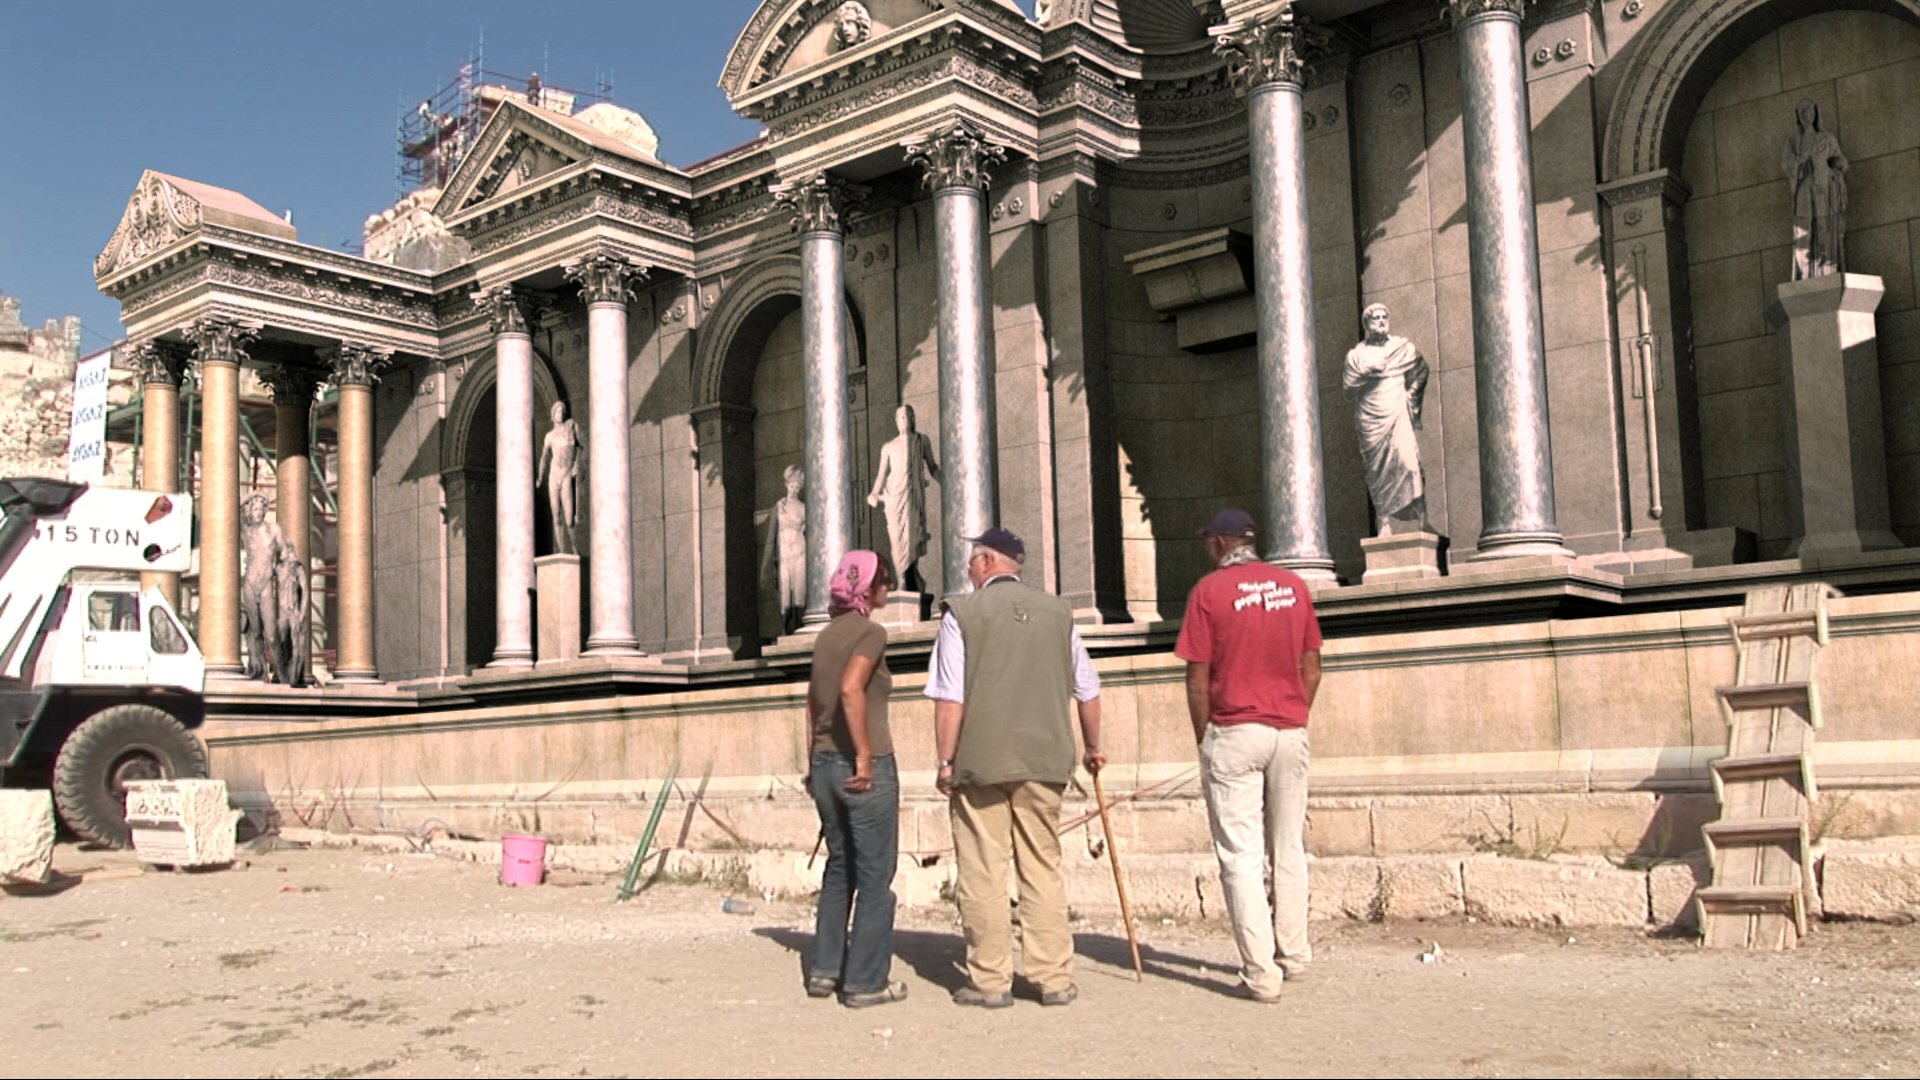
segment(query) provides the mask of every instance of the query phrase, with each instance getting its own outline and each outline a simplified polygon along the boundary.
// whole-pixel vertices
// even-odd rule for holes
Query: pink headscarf
[[[868,594],[879,572],[879,560],[875,551],[856,549],[846,552],[831,580],[829,611],[833,616],[849,611],[856,611],[863,615],[870,615],[870,604]]]

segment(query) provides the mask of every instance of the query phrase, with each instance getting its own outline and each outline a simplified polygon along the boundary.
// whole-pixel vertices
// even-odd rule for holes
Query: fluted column
[[[988,143],[978,131],[963,121],[905,144],[906,157],[925,170],[924,182],[933,193],[936,248],[938,363],[941,413],[942,535],[943,588],[949,593],[964,589],[969,548],[957,538],[977,534],[998,523],[997,456],[993,407],[995,363],[990,346],[990,300],[987,293],[987,259],[984,234],[986,166],[1004,160],[1006,148]]]
[[[491,667],[512,668],[531,667],[534,657],[532,631],[532,592],[534,584],[534,494],[532,341],[520,303],[510,284],[472,294],[475,303],[486,310],[496,339],[497,376],[496,397],[496,646]]]
[[[1262,537],[1264,557],[1313,581],[1336,581],[1328,537],[1314,321],[1314,298],[1306,182],[1303,90],[1309,52],[1318,49],[1324,39],[1285,3],[1257,16],[1228,23],[1214,31],[1216,51],[1227,58],[1236,86],[1247,98],[1254,237],[1257,371],[1260,415],[1264,514]]]
[[[141,487],[150,491],[174,493],[181,492],[180,431],[180,391],[191,357],[189,346],[159,339],[150,339],[133,346],[131,359],[142,380],[142,410]],[[177,611],[180,603],[180,579],[177,573],[142,572],[142,588],[157,587]]]
[[[589,368],[589,497],[591,513],[590,560],[590,625],[584,653],[592,655],[639,655],[634,612],[629,394],[628,389],[627,312],[634,282],[644,279],[648,271],[619,256],[601,253],[563,267],[568,279],[577,283],[588,306]]]
[[[373,515],[373,391],[380,369],[390,362],[390,353],[352,344],[342,344],[330,354],[332,380],[338,389],[339,459],[339,556],[338,563],[339,619],[335,675],[340,681],[378,681],[374,650]]]
[[[1521,22],[1525,0],[1447,0],[1455,18],[1462,95],[1483,525],[1478,552],[1485,557],[1566,553],[1557,521],[1552,470],[1544,341],[1531,161],[1530,127]]]
[[[184,336],[192,343],[201,372],[202,454],[200,596],[198,628],[200,645],[211,677],[244,677],[240,648],[239,378],[241,365],[259,328],[212,316],[197,321],[185,329]]]
[[[830,579],[844,553],[852,547],[854,519],[845,293],[843,214],[866,197],[863,189],[819,173],[775,190],[775,199],[792,213],[801,230],[804,434],[807,514],[807,601],[803,625],[818,629],[829,620]]]

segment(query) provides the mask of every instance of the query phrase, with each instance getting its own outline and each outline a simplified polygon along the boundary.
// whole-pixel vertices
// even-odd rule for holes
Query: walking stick
[[[1098,809],[1106,839],[1106,848],[1112,869],[1137,981],[1143,981],[1143,967],[1117,848],[1099,772],[1092,772]]]

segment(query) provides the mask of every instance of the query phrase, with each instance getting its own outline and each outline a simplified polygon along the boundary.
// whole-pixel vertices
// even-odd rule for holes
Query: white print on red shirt
[[[1261,604],[1267,612],[1294,607],[1298,601],[1291,586],[1284,586],[1273,580],[1260,582],[1238,583],[1237,587],[1242,594],[1234,603],[1234,610],[1239,611]]]

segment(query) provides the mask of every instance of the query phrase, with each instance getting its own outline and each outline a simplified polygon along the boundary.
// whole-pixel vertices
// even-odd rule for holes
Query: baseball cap
[[[1010,530],[998,526],[986,530],[978,536],[962,537],[967,541],[993,550],[1016,560],[1024,560],[1025,548],[1023,541]]]
[[[1203,530],[1202,535],[1212,535],[1249,538],[1255,536],[1255,524],[1249,513],[1237,508],[1226,508],[1217,513]]]

